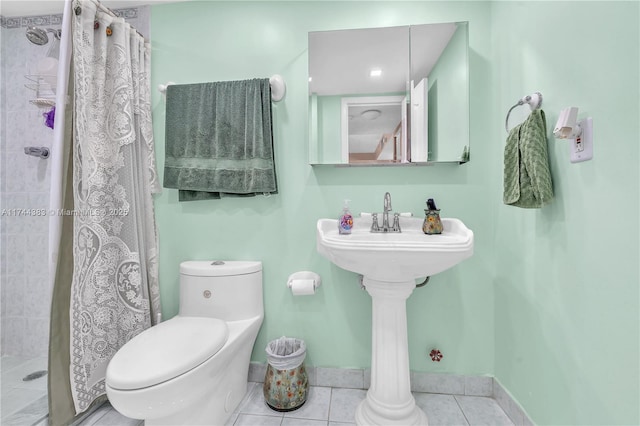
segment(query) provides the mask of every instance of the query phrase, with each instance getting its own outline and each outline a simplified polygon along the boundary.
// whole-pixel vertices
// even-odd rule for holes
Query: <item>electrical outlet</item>
[[[579,125],[582,130],[581,135],[575,139],[572,140],[570,144],[570,162],[575,163],[590,160],[593,158],[593,121],[591,117],[579,121]]]

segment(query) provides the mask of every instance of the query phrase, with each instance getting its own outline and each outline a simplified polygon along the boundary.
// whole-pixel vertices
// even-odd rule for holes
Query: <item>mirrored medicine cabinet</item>
[[[457,22],[393,27],[313,32],[309,32],[309,164],[364,165],[404,165],[446,162],[465,163],[469,158],[469,93],[468,22]]]

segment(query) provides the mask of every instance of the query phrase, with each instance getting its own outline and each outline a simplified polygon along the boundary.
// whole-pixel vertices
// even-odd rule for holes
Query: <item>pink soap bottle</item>
[[[342,212],[338,219],[338,226],[339,234],[351,234],[353,226],[353,217],[349,209],[348,204],[350,200],[344,200],[344,204]]]

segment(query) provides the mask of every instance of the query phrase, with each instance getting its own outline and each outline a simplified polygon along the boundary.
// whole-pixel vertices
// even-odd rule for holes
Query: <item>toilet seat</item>
[[[228,338],[229,332],[226,322],[216,318],[196,317],[183,317],[177,316],[148,329],[136,336],[122,347],[114,356],[108,366],[106,374],[106,384],[113,389],[128,390],[139,389],[155,385],[177,377],[196,367],[217,353],[224,345]]]

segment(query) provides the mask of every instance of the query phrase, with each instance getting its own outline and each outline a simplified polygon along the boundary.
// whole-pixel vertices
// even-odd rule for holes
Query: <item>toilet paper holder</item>
[[[287,281],[287,288],[291,289],[294,281],[301,280],[313,280],[314,286],[314,290],[321,286],[321,277],[317,273],[310,271],[299,271],[290,275]]]

